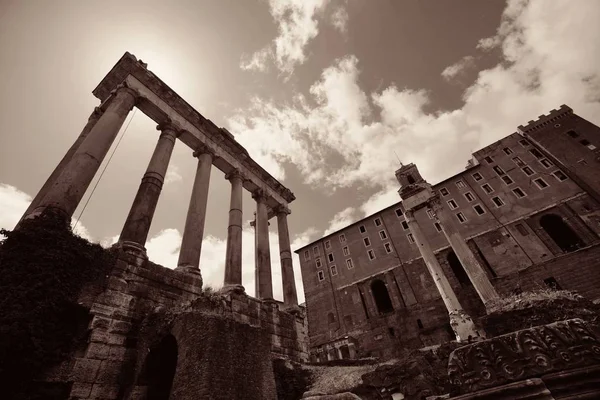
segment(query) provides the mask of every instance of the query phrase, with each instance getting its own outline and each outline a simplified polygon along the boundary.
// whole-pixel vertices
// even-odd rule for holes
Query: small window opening
[[[562,289],[560,285],[553,276],[548,278],[544,279],[544,283],[545,283],[547,287],[553,290],[562,290]]]
[[[423,329],[424,327],[422,321],[419,319],[417,319],[417,324],[419,329]]]
[[[377,308],[380,314],[388,313],[394,311],[393,305],[386,286],[384,282],[376,278],[371,284],[371,289],[375,302]]]

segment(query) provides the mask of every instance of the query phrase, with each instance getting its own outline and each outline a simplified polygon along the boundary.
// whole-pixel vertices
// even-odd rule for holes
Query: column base
[[[266,298],[264,299],[260,299],[262,303],[269,304],[267,305],[273,306],[277,306],[279,309],[279,305],[278,303],[275,299],[271,298]]]
[[[486,336],[484,331],[476,328],[472,318],[462,309],[460,310],[455,310],[449,313],[450,320],[450,324],[456,336],[457,342],[462,343],[466,342],[468,343],[485,339]]]
[[[233,284],[226,284],[222,289],[221,287],[220,292],[224,294],[236,293],[237,294],[245,294],[245,289],[243,285]]]
[[[282,308],[282,310],[296,316],[301,314],[302,313],[301,308],[297,305],[284,305]]]
[[[147,260],[148,258],[146,250],[144,246],[134,242],[130,241],[120,241],[115,244],[114,247],[118,248],[127,253]]]

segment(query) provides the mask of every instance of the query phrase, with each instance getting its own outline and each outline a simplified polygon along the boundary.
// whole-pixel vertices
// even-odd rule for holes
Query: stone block
[[[75,362],[70,378],[73,382],[90,383],[95,382],[96,377],[102,361],[98,360],[86,359],[82,358],[78,358]]]
[[[70,395],[72,399],[73,398],[87,399],[90,395],[91,391],[93,385],[91,383],[87,383],[75,382],[72,386]]]
[[[94,316],[90,324],[90,329],[97,329],[106,330],[109,326],[111,321],[110,318],[108,318],[101,316],[95,315],[97,316]]]
[[[96,400],[96,399],[101,400],[99,399],[106,400],[113,400],[118,397],[119,389],[119,385],[103,384],[94,384],[91,391],[90,398]]]
[[[122,361],[104,360],[101,365],[95,382],[105,384],[117,384],[119,377],[122,367]]]
[[[109,332],[114,333],[120,333],[124,334],[128,333],[131,329],[132,324],[130,322],[117,320],[112,320],[114,321],[111,321]]]
[[[108,358],[111,360],[124,360],[125,358],[126,353],[127,349],[126,347],[118,346],[110,346],[110,350]]]
[[[90,339],[91,342],[95,342],[116,345],[124,345],[127,336],[123,335],[114,333],[103,332],[103,331],[96,330],[92,332]]]
[[[90,359],[94,359],[103,360],[109,357],[110,346],[102,343],[91,342],[93,343],[89,343],[88,347],[86,351],[86,358]]]

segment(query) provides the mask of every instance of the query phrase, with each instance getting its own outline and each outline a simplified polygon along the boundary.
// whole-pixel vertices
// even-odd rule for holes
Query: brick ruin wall
[[[70,386],[70,399],[130,399],[145,398],[135,391],[136,374],[140,373],[149,344],[142,327],[148,316],[172,311],[170,325],[174,328],[162,334],[172,334],[176,338],[180,355],[192,352],[200,357],[210,357],[209,364],[215,368],[230,371],[250,371],[249,382],[263,382],[266,399],[274,386],[271,359],[277,357],[284,357],[296,361],[308,360],[307,331],[304,314],[293,315],[278,309],[277,303],[266,303],[242,294],[232,294],[225,296],[212,296],[212,305],[207,307],[201,295],[199,278],[177,272],[127,254],[121,253],[108,278],[108,284],[104,291],[93,285],[83,289],[79,303],[89,309],[88,320],[80,322],[88,326],[88,339],[64,362],[49,372],[44,380],[48,382],[61,382]],[[228,380],[216,380],[213,386],[222,383],[222,393],[228,394]],[[213,372],[203,366],[206,379],[213,379]],[[179,372],[181,359],[174,381],[182,384]],[[190,324],[190,318],[196,319],[196,325]],[[190,332],[197,333],[197,338],[190,336]]]

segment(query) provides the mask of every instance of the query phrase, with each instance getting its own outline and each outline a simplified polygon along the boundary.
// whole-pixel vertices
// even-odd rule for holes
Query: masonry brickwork
[[[455,218],[454,223],[500,295],[515,291],[551,287],[574,290],[593,300],[600,298],[598,287],[600,276],[600,128],[573,113],[568,106],[562,106],[473,154],[465,170],[433,186],[433,190],[439,193],[443,207]],[[298,249],[305,292],[312,360],[338,359],[341,352],[333,351],[349,341],[355,344],[356,356],[390,356],[405,348],[431,346],[454,338],[448,324],[448,313],[414,242],[404,215],[402,202],[393,205]],[[415,217],[433,249],[444,272],[464,309],[474,317],[484,315],[485,309],[430,209],[422,208],[415,212]]]

